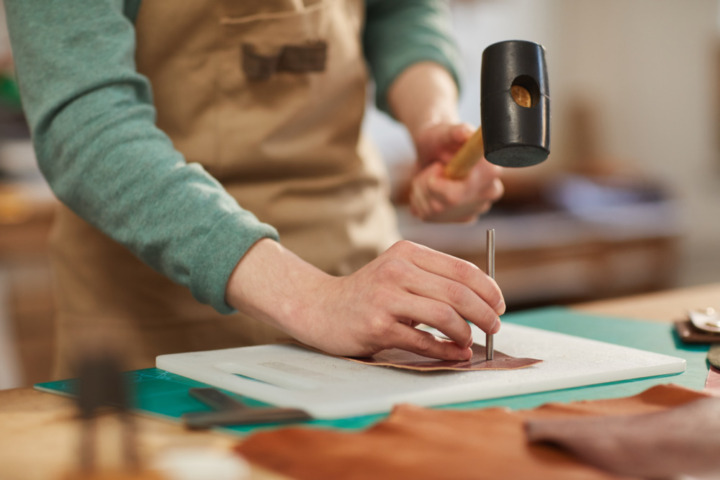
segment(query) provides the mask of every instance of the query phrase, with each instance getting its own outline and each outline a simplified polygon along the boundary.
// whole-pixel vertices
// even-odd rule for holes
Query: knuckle
[[[459,283],[453,282],[448,286],[446,295],[450,303],[456,305],[463,305],[467,303],[467,300],[470,293],[467,287]]]
[[[453,267],[454,269],[455,278],[462,284],[466,284],[470,283],[473,278],[477,273],[478,268],[469,263],[458,259],[456,259]]]
[[[502,295],[498,288],[497,287],[492,289],[491,290],[488,296],[488,303],[492,305],[494,305],[498,303],[502,300]]]
[[[477,215],[481,215],[487,212],[491,209],[493,203],[489,202],[484,202],[480,204],[476,208],[475,212]]]
[[[465,200],[463,192],[457,191],[452,192],[448,192],[443,196],[443,200],[446,205],[453,206],[457,206],[463,204]]]
[[[498,178],[493,184],[493,188],[492,195],[491,199],[495,201],[500,199],[503,195],[505,190],[504,184]]]
[[[438,204],[443,206],[454,205],[457,203],[457,194],[446,190],[438,190],[435,194],[435,199]]]
[[[497,317],[495,313],[491,310],[485,310],[482,315],[480,320],[481,324],[481,328],[484,330],[491,328],[494,324]]]
[[[416,246],[413,242],[406,240],[400,240],[391,246],[390,249],[395,253],[402,256],[410,254],[415,250]]]
[[[447,304],[440,304],[436,309],[434,313],[435,320],[441,325],[447,325],[454,321],[458,316],[454,308]]]
[[[389,258],[380,266],[378,274],[380,280],[387,280],[393,282],[399,281],[407,270],[406,262],[398,258]]]
[[[424,335],[417,336],[413,343],[413,346],[416,352],[423,354],[424,353],[428,353],[432,351],[435,343],[434,338],[428,334]]]
[[[437,214],[443,211],[445,206],[436,200],[432,200],[428,205],[428,210],[430,214]]]
[[[367,329],[370,334],[371,338],[375,341],[381,344],[387,340],[389,332],[391,328],[392,322],[388,321],[385,317],[380,315],[375,315],[377,316],[372,317],[368,323]]]
[[[495,308],[498,304],[504,303],[504,299],[499,287],[495,286],[489,293],[487,296],[487,303],[491,308]]]

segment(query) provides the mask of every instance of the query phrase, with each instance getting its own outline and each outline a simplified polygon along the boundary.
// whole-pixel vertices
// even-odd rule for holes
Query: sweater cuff
[[[202,265],[192,279],[190,285],[190,289],[194,297],[199,301],[210,305],[220,313],[225,314],[235,313],[235,309],[226,302],[225,293],[229,278],[238,263],[248,250],[258,241],[264,238],[279,240],[278,231],[270,225],[259,222],[248,212],[240,212],[229,216],[228,221],[221,222],[212,229],[203,244],[209,247],[197,253],[192,263],[196,265]]]

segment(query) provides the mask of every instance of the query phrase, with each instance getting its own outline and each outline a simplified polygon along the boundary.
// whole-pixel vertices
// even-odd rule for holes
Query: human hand
[[[421,129],[414,137],[418,160],[418,171],[412,180],[410,192],[410,209],[413,214],[422,220],[434,222],[469,222],[489,210],[493,203],[502,196],[504,189],[500,178],[501,168],[481,159],[472,169],[466,178],[458,180],[447,178],[444,174],[445,167],[461,147],[475,132],[468,124],[437,123]]]
[[[236,308],[277,326],[302,342],[332,354],[351,356],[368,356],[388,348],[399,348],[429,357],[450,360],[468,360],[471,356],[472,335],[468,321],[490,333],[496,333],[500,327],[499,316],[505,308],[503,297],[496,283],[473,264],[407,241],[399,242],[357,272],[346,277],[332,277],[307,264],[270,239],[258,242],[238,265],[230,278],[227,291],[228,302]],[[420,324],[434,327],[450,339],[442,339],[416,328]],[[252,278],[251,282],[241,279]]]

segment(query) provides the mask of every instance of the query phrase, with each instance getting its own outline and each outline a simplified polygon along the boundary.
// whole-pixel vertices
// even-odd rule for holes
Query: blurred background
[[[545,45],[551,89],[551,156],[542,165],[505,173],[506,195],[491,212],[474,225],[433,225],[420,223],[407,214],[406,193],[415,155],[405,132],[385,116],[371,109],[365,123],[387,160],[402,233],[407,238],[467,259],[485,268],[485,230],[496,229],[496,278],[505,294],[509,310],[578,302],[720,281],[720,1],[711,0],[451,0],[454,28],[464,59],[461,115],[468,122],[479,125],[479,84],[481,51],[489,44],[508,39],[531,40]],[[55,201],[37,170],[14,79],[10,47],[0,7],[0,389],[48,380],[50,373],[53,304],[46,243]]]

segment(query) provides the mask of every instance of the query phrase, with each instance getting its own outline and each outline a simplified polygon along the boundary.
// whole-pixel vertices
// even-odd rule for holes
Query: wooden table
[[[57,479],[76,464],[78,440],[78,422],[74,419],[75,411],[70,401],[58,396],[24,388],[0,391],[0,479],[13,480]],[[624,298],[576,305],[572,307],[586,313],[615,316],[652,321],[668,322],[683,316],[686,309],[711,306],[720,307],[720,284],[708,285]],[[150,418],[137,418],[137,424],[140,432],[138,442],[142,457],[148,459],[167,448],[193,446],[208,446],[219,449],[229,449],[239,438],[219,433],[200,433],[186,431],[179,425]],[[101,454],[111,462],[113,450],[118,450],[117,437],[113,433],[115,418],[101,418],[100,423],[107,426],[103,431],[110,437],[101,439]],[[253,470],[253,479],[276,479],[281,477],[259,470]]]
[[[13,183],[0,183],[0,274],[5,280],[0,292],[5,304],[4,313],[6,318],[0,318],[0,323],[7,322],[7,331],[12,333],[12,340],[17,351],[21,381],[12,385],[27,385],[50,380],[51,374],[54,327],[53,321],[54,307],[52,296],[51,274],[48,251],[48,242],[57,201],[42,184],[17,182]]]

